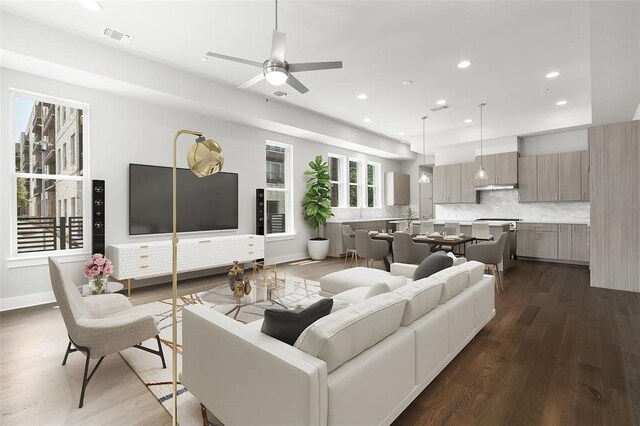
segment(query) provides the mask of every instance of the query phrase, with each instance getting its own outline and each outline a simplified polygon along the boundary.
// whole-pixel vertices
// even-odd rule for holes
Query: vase
[[[232,267],[228,269],[228,277],[230,289],[233,291],[235,290],[235,282],[238,280],[242,280],[244,272],[244,270],[238,263],[238,261],[234,261]]]
[[[107,281],[106,277],[105,277],[101,275],[98,275],[94,277],[93,282],[93,290],[95,294],[101,294],[106,293],[106,287]]]

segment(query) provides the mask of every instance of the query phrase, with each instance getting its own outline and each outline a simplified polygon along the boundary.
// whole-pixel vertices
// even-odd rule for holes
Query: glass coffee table
[[[286,309],[294,307],[301,300],[308,298],[314,294],[307,285],[307,279],[281,274],[267,277],[266,283],[262,274],[256,274],[254,279],[251,273],[245,275],[250,278],[251,292],[247,295],[241,298],[234,298],[234,292],[227,283],[200,294],[200,298],[205,301],[216,304],[226,304],[233,303],[234,307],[224,313],[229,316],[233,314],[233,318],[236,319],[241,309],[250,306],[258,306],[262,308],[277,307],[281,307]]]

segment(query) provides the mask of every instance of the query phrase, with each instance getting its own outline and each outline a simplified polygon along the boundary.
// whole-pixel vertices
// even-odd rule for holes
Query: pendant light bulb
[[[481,103],[477,106],[480,108],[480,150],[481,148],[480,157],[481,162],[480,167],[475,176],[475,180],[484,180],[488,179],[488,175],[486,171],[483,166],[483,116],[482,111],[483,113],[483,108],[487,103]]]
[[[425,122],[428,116],[421,117],[423,130],[423,162],[422,166],[426,168],[426,133]],[[418,180],[419,184],[424,184],[431,183],[431,177],[424,168],[421,169],[419,165],[420,176]]]

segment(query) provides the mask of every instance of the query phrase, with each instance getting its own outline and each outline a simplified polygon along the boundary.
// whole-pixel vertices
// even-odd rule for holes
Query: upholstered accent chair
[[[343,246],[345,254],[345,266],[347,261],[350,256],[351,258],[350,264],[353,265],[354,261],[357,266],[358,261],[356,249],[355,244],[355,233],[350,225],[343,225],[343,230],[342,234],[343,242]]]
[[[166,365],[159,336],[159,330],[154,316],[132,305],[123,294],[107,294],[83,297],[72,281],[65,275],[57,261],[50,257],[49,262],[50,275],[52,287],[69,336],[69,343],[61,365],[65,365],[69,354],[78,351],[83,353],[86,357],[79,405],[82,409],[86,387],[105,356],[130,347],[135,347],[159,356],[165,369]],[[155,337],[158,345],[158,351],[140,345],[140,343]],[[90,359],[98,359],[92,371],[88,374]]]
[[[502,261],[504,248],[507,240],[507,232],[502,232],[499,238],[495,241],[491,241],[481,242],[477,244],[470,245],[466,250],[466,257],[469,261],[473,260],[484,263],[491,269],[495,278],[496,292],[498,293],[504,290],[502,279],[497,265]]]
[[[374,240],[371,238],[366,230],[355,230],[355,240],[357,255],[358,257],[366,260],[367,267],[371,259],[371,267],[376,260],[381,260],[389,254],[389,242],[382,240]]]
[[[408,233],[402,232],[396,232],[393,236],[393,243],[394,262],[409,264],[419,264],[432,252],[429,244],[414,242],[412,238]]]

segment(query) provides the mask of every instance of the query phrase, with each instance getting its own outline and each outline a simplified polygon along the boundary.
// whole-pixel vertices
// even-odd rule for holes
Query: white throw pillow
[[[457,266],[467,262],[467,259],[464,257],[460,257],[454,256],[456,255],[451,252],[447,252],[447,256],[451,257],[453,259],[453,263],[452,266]]]
[[[305,329],[294,344],[295,347],[326,362],[328,372],[333,371],[341,365],[377,343],[396,331],[399,327],[403,317],[406,301],[403,297],[394,293],[385,293],[373,297],[323,317]]]
[[[332,297],[336,301],[345,302],[349,304],[355,304],[360,302],[371,297],[381,294],[390,292],[389,284],[384,283],[377,283],[370,287],[359,287],[344,291]]]
[[[394,291],[394,293],[399,295],[407,300],[407,304],[405,308],[401,325],[406,326],[412,323],[416,320],[437,307],[439,303],[443,286],[442,282],[431,277],[427,277],[408,284]]]

